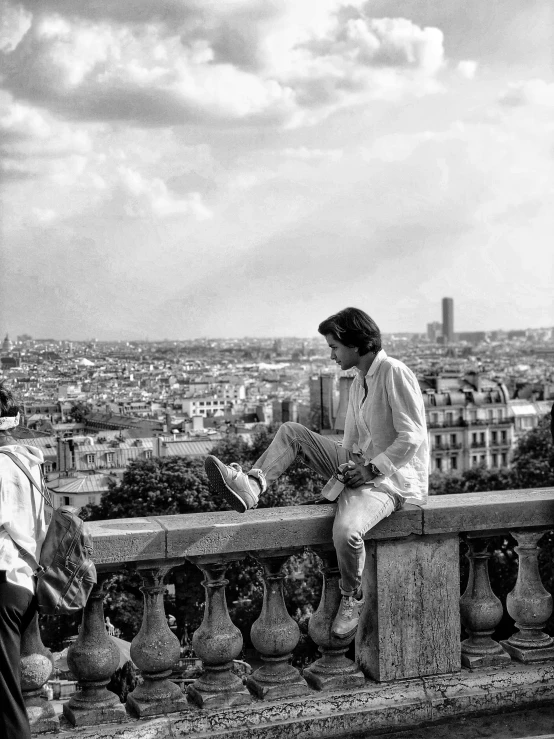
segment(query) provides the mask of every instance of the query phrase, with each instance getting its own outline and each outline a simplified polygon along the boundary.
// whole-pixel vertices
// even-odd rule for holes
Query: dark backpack
[[[77,515],[78,509],[70,506],[63,506],[53,510],[45,539],[42,546],[39,562],[28,552],[11,538],[21,557],[31,568],[36,578],[36,592],[39,613],[46,615],[72,614],[85,606],[92,587],[97,582],[95,566],[91,559],[93,549],[91,537],[84,522]],[[48,506],[53,507],[51,495],[43,480],[43,489],[39,488],[28,470],[15,454],[0,447],[0,453],[6,454],[21,470],[39,492]]]

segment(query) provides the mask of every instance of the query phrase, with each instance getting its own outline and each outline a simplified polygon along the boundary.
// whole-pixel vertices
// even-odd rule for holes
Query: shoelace
[[[229,467],[233,468],[237,474],[242,473],[242,468],[240,464],[236,463],[230,463]]]
[[[348,619],[352,617],[354,608],[355,600],[352,596],[347,598],[343,598],[342,603],[342,616]]]

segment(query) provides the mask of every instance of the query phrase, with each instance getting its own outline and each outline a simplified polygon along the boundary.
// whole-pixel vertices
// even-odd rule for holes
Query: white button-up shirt
[[[418,381],[413,372],[402,362],[388,356],[382,349],[376,356],[365,376],[358,370],[350,389],[343,444],[345,449],[361,455],[367,464],[372,463],[383,473],[368,483],[378,490],[401,495],[407,502],[424,505],[428,496],[428,469],[429,455],[424,404]],[[333,498],[324,492],[325,497]]]

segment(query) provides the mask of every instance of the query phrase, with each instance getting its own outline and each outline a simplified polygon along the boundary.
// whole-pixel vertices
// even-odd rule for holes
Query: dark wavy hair
[[[323,321],[318,327],[318,332],[324,336],[329,334],[346,346],[358,348],[361,356],[370,352],[378,352],[381,348],[381,334],[378,327],[371,317],[361,310],[353,307],[347,307]]]
[[[12,392],[5,386],[3,382],[0,382],[0,417],[16,417],[20,409],[15,400]]]

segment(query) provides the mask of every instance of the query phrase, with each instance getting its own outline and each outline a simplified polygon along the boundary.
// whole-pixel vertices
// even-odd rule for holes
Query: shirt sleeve
[[[353,451],[354,445],[359,441],[359,434],[355,419],[354,406],[354,400],[356,392],[357,379],[355,378],[350,386],[349,397],[345,422],[345,427],[342,447],[349,451]]]
[[[370,461],[387,476],[394,474],[401,467],[409,463],[426,437],[427,433],[423,400],[417,379],[410,369],[396,366],[391,368],[386,381],[386,387],[388,399],[392,412],[393,425],[397,435],[393,443],[384,451]]]

